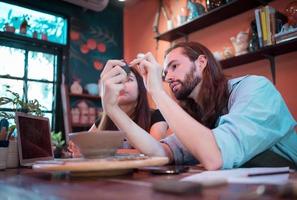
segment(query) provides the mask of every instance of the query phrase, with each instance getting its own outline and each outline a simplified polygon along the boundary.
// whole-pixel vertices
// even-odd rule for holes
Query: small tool
[[[122,67],[126,73],[128,77],[131,72],[130,66],[125,62],[125,65],[123,66]]]

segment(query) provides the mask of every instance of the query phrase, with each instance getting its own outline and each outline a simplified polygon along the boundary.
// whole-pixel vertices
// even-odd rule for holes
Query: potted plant
[[[65,142],[62,138],[62,133],[61,131],[59,132],[51,132],[51,135],[52,143],[54,146],[54,157],[56,158],[60,158],[62,157],[62,153],[64,146]]]
[[[6,88],[6,92],[10,94],[11,97],[0,97],[0,106],[9,104],[10,102],[13,106],[12,110],[16,112],[23,112],[32,114],[38,116],[43,116],[43,113],[41,109],[44,108],[36,99],[32,100],[30,100],[27,102],[22,99],[18,93],[14,92],[9,89],[9,86],[5,86]],[[51,133],[51,137],[54,147],[54,151],[55,157],[61,157],[61,155],[65,142],[62,138],[62,132],[53,132]],[[3,118],[9,120],[9,119],[13,119],[15,118],[14,114],[12,114],[6,111],[0,111],[0,119]],[[10,126],[8,131],[9,135],[11,135],[17,126],[14,124]]]
[[[11,97],[0,97],[0,106],[6,105],[11,103],[13,106],[13,107],[12,111],[17,112],[23,112],[32,114],[38,116],[43,116],[42,110],[40,109],[44,108],[36,99],[32,100],[30,100],[27,102],[22,99],[18,93],[14,92],[9,89],[9,86],[6,85],[6,92],[10,94]],[[10,113],[8,112],[10,111],[2,111],[4,110],[0,111],[0,119],[3,118],[7,120],[10,120],[15,118],[14,114]],[[10,125],[8,131],[8,132],[10,136],[16,127],[15,123],[14,125]]]

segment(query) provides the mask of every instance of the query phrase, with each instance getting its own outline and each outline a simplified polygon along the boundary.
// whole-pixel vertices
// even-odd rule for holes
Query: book
[[[263,40],[263,46],[266,46],[267,44],[267,35],[268,37],[267,30],[266,17],[265,13],[265,9],[263,8],[262,7],[260,11],[261,23],[262,36]]]
[[[286,32],[281,32],[277,34],[275,34],[275,38],[276,44],[280,44],[279,43],[291,40],[297,38],[297,28],[295,28],[291,30]]]
[[[260,13],[260,9],[255,9],[255,17],[257,30],[259,45],[260,48],[263,47],[263,40],[262,35],[261,24]]]
[[[270,7],[269,10],[270,8],[270,19],[271,35],[271,40],[272,44],[275,44],[275,40],[276,28],[276,18],[275,13],[276,15],[276,10],[274,8]]]
[[[266,23],[267,39],[267,45],[271,45],[272,44],[271,37],[272,36],[271,31],[270,15],[270,8],[268,5],[264,7],[264,10]]]

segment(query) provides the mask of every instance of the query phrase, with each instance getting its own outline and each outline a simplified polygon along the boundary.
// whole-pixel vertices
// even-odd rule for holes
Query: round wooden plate
[[[35,164],[31,167],[36,171],[43,172],[69,172],[73,175],[78,176],[92,176],[96,175],[101,176],[120,175],[131,172],[131,170],[137,168],[141,167],[154,166],[159,166],[167,164],[169,160],[167,157],[149,157],[145,156],[145,157],[137,159],[129,159],[125,160],[125,158],[117,159],[89,159],[75,160],[71,161],[71,160],[50,161],[42,163]]]

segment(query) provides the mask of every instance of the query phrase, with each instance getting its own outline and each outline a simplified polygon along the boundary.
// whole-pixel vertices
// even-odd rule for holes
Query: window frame
[[[29,79],[34,81],[41,82],[53,83],[54,88],[54,98],[52,110],[51,112],[44,112],[47,113],[52,113],[52,122],[51,126],[52,130],[59,130],[63,129],[63,123],[61,122],[62,116],[62,107],[61,102],[60,87],[62,79],[62,73],[66,70],[66,66],[67,62],[66,61],[68,49],[68,45],[66,46],[60,45],[55,43],[28,38],[12,34],[0,33],[0,45],[3,46],[15,48],[25,50],[28,57],[28,52],[31,51],[53,54],[57,56],[56,71],[54,75],[57,79],[52,81],[41,80]],[[17,80],[21,80],[25,81],[23,77],[15,77],[4,75],[0,75],[1,78],[4,78]],[[25,55],[24,67],[27,68],[28,60]],[[0,108],[2,110],[6,111],[10,111],[10,109],[6,109]],[[25,95],[24,93],[25,98],[27,98],[27,90]]]

